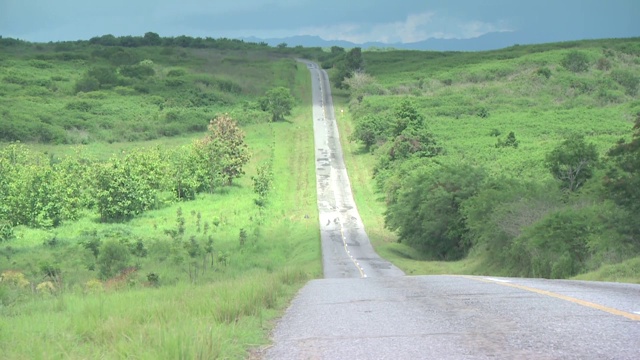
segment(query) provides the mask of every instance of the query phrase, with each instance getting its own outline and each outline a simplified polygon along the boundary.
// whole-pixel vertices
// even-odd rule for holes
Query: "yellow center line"
[[[627,312],[591,302],[553,292],[516,284],[496,281],[481,278],[462,276],[461,277],[472,280],[495,284],[519,289],[564,300],[586,307],[599,310],[605,312],[615,315],[620,316],[636,321],[640,321],[640,315]]]

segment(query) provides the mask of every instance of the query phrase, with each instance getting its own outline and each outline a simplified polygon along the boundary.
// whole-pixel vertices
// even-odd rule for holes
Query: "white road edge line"
[[[509,280],[493,278],[489,277],[485,277],[484,279],[491,281],[505,283],[510,283],[511,281]]]

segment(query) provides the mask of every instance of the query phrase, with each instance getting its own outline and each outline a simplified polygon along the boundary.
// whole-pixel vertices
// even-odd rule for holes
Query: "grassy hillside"
[[[45,45],[40,49],[30,43],[27,48],[13,47],[10,52],[2,52],[2,105],[4,126],[31,133],[42,126],[41,116],[50,116],[50,129],[64,128],[59,145],[42,143],[42,135],[27,136],[28,145],[12,153],[15,145],[3,143],[0,170],[12,173],[11,161],[23,161],[24,155],[37,162],[23,165],[41,176],[66,172],[59,164],[85,164],[78,174],[87,178],[105,163],[126,164],[128,155],[161,156],[157,169],[170,170],[164,160],[194,146],[194,140],[203,139],[209,119],[223,111],[242,122],[251,159],[234,183],[197,194],[193,200],[179,199],[166,188],[158,190],[154,206],[123,221],[102,222],[94,202],[83,203],[74,218],[67,218],[58,226],[36,221],[34,226],[9,226],[0,218],[3,239],[0,246],[0,358],[54,358],[244,358],[248,349],[266,343],[272,319],[277,316],[304,282],[321,274],[320,254],[316,206],[309,76],[307,68],[264,51],[224,51],[208,49],[179,49],[145,48],[121,49],[153,62],[154,77],[143,79],[123,79],[118,66],[118,85],[75,94],[74,84],[96,66],[113,66],[88,54],[96,47],[64,50],[63,54],[86,54],[87,58],[71,60]],[[285,122],[269,123],[269,114],[247,104],[256,103],[265,90],[278,85],[287,87],[296,95],[297,105]],[[268,162],[274,178],[264,205],[258,206],[252,177],[259,177],[258,168]],[[179,136],[166,137],[160,130],[172,123],[180,127]],[[86,124],[83,128],[65,128],[66,120]],[[212,103],[193,105],[201,96],[211,96]],[[39,194],[52,190],[44,184],[31,189]],[[167,80],[181,80],[177,87],[167,87]],[[70,104],[90,105],[88,112]],[[5,190],[5,177],[0,180],[1,196]],[[149,92],[136,90],[136,86],[148,86]],[[51,80],[46,87],[37,84],[42,80]],[[69,190],[76,183],[68,177]],[[38,124],[32,128],[25,124],[30,121]],[[82,132],[83,139],[73,137]],[[167,75],[177,70],[177,76]]]
[[[588,256],[580,262],[580,273],[623,261],[638,252],[637,235],[632,230],[604,231],[602,227],[616,228],[615,223],[632,221],[631,228],[638,222],[612,203],[601,185],[614,160],[605,155],[622,138],[630,141],[636,116],[640,111],[640,42],[637,38],[520,46],[495,51],[474,53],[401,51],[364,52],[365,74],[358,74],[346,82],[350,87],[342,99],[342,107],[347,110],[341,122],[352,177],[356,178],[355,192],[367,226],[382,254],[392,259],[409,273],[471,272],[510,275],[549,276],[545,271],[537,273],[530,268],[509,262],[534,250],[528,243],[552,216],[564,216],[563,211],[576,211],[592,225],[584,227],[568,222],[585,232],[562,235],[579,239]],[[397,236],[384,227],[385,218],[402,204],[392,208],[411,189],[413,178],[434,179],[445,169],[457,169],[465,166],[478,169],[486,175],[476,181],[478,189],[469,200],[454,200],[456,221],[432,207],[429,217],[421,219],[423,235],[441,225],[460,242],[468,244],[470,252],[464,261],[449,263],[414,261],[434,257],[405,245],[396,243]],[[595,175],[577,193],[563,195],[547,164],[547,155],[572,135],[583,136],[586,143],[595,146],[601,162],[593,169]],[[407,160],[388,162],[389,152],[394,150],[401,139],[390,134],[400,117],[401,104],[407,100],[423,119],[422,131],[426,131],[442,150],[433,157],[410,156]],[[609,280],[638,281],[639,273],[633,261],[628,266],[618,265],[616,271],[601,271],[596,278],[603,279],[602,273],[610,274]],[[536,192],[548,193],[551,198],[537,214],[527,214],[517,204],[536,209]],[[502,188],[503,202],[489,202],[487,188]],[[513,232],[503,244],[492,243],[489,237],[501,238],[503,229]],[[473,212],[483,204],[490,204],[483,211],[495,220],[479,217],[481,212]],[[507,221],[520,221],[516,229],[507,229]],[[425,196],[429,198],[429,183],[421,182]],[[585,214],[589,210],[600,214],[599,220]],[[450,239],[446,232],[440,232],[435,239]],[[515,139],[515,146],[507,145],[510,132]],[[494,229],[480,228],[483,223],[491,223]],[[374,138],[368,150],[363,141]],[[514,191],[517,182],[523,188]],[[546,259],[552,264],[558,259]],[[351,135],[353,142],[345,140]]]
[[[259,109],[257,98],[270,88],[276,86],[292,87],[294,62],[269,49],[256,49],[224,50],[153,46],[145,46],[133,48],[85,44],[15,44],[11,46],[0,44],[0,141],[44,142],[66,144],[85,144],[97,141],[108,142],[137,141],[204,131],[209,121],[216,113],[232,113],[240,123],[256,123],[264,120],[266,114]]]

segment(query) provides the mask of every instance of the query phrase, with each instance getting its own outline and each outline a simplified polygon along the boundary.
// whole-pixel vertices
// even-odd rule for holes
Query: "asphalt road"
[[[376,255],[371,247],[356,209],[342,157],[326,73],[312,63],[307,63],[313,80],[314,114],[319,208],[325,279],[310,281],[298,294],[274,331],[272,337],[274,344],[262,353],[266,359],[640,359],[640,285],[591,282],[460,276],[403,276],[402,271]]]

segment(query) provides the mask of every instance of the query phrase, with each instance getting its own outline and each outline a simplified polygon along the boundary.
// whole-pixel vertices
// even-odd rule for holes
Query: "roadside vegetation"
[[[355,193],[365,224],[379,252],[409,273],[463,273],[554,278],[573,278],[639,282],[640,222],[637,216],[640,145],[640,48],[636,38],[509,47],[503,50],[475,53],[400,51],[364,52],[362,66],[345,76],[341,100],[345,115],[339,119]]]
[[[321,274],[313,157],[309,72],[284,53],[293,49],[251,49],[262,45],[229,42],[224,49],[171,46],[132,46],[86,43],[31,44],[1,38],[0,81],[3,141],[0,152],[0,358],[244,358],[250,348],[266,344],[272,318],[278,316],[301,285]],[[116,65],[96,54],[105,51],[135,56],[135,62]]]

